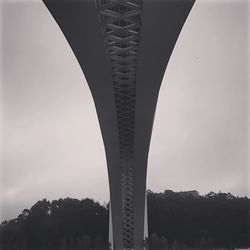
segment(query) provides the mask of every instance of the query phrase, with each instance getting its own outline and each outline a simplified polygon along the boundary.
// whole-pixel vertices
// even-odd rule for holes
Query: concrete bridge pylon
[[[158,95],[164,73],[176,42],[195,0],[42,0],[45,4],[59,26],[70,46],[86,78],[94,100],[105,148],[108,170],[110,194],[110,234],[111,246],[113,250],[143,250],[145,245],[145,239],[147,235],[147,212],[145,202],[147,167],[148,154],[154,118]]]

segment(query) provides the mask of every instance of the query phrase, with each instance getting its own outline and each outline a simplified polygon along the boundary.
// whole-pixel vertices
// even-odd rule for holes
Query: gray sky
[[[109,199],[108,181],[104,149],[93,101],[85,79],[71,50],[55,21],[40,0],[26,1],[2,1],[1,38],[1,55],[3,59],[0,66],[3,76],[1,80],[0,126],[2,138],[0,148],[1,165],[0,174],[0,218],[11,218],[17,216],[24,208],[28,208],[41,198],[55,199],[68,196],[78,198],[91,197],[103,202]],[[248,172],[247,134],[248,116],[247,101],[248,93],[247,66],[247,37],[248,33],[247,18],[247,0],[219,1],[197,0],[179,38],[164,77],[159,97],[149,157],[147,187],[155,192],[170,188],[177,191],[197,189],[202,194],[212,191],[230,192],[236,195],[249,195],[248,184],[250,180]]]

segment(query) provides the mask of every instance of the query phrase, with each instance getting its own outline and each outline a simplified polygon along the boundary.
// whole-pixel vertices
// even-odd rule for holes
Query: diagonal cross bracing
[[[121,183],[122,205],[122,234],[123,244],[125,249],[133,249],[134,237],[134,162],[134,153],[135,121],[136,80],[136,76],[138,55],[138,50],[140,38],[140,33],[142,6],[142,0],[122,0],[118,1],[106,0],[97,0],[96,2],[99,19],[106,47],[110,58],[114,93],[117,117],[121,165]]]

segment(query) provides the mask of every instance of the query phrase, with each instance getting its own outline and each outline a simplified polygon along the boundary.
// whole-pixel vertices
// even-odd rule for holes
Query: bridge
[[[72,49],[79,63],[87,81],[94,100],[105,148],[109,178],[110,196],[110,237],[111,249],[118,250],[142,250],[147,236],[147,213],[145,199],[148,154],[157,100],[160,87],[165,70],[176,42],[187,17],[195,1],[193,0],[49,0],[42,0],[58,24]]]

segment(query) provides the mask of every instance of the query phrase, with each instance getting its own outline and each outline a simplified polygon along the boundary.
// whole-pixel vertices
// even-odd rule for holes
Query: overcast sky
[[[103,144],[92,97],[83,74],[71,50],[59,28],[48,11],[40,0],[35,1],[6,1],[2,4],[1,33],[2,78],[1,83],[0,121],[2,144],[0,148],[1,165],[0,194],[1,219],[16,217],[24,208],[28,208],[38,200],[43,198],[54,199],[62,197],[71,197],[80,198],[91,197],[102,202],[109,200],[108,178]],[[154,191],[162,191],[166,189],[172,189],[176,191],[196,189],[202,194],[212,191],[230,192],[242,196],[249,195],[248,185],[250,181],[248,173],[247,134],[248,117],[247,102],[248,93],[247,82],[247,0],[219,1],[197,0],[179,38],[166,71],[160,92],[149,155],[147,187]]]

